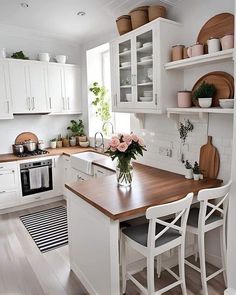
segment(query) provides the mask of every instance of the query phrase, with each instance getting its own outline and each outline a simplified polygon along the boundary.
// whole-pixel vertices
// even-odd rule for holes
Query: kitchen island
[[[82,183],[73,183],[65,185],[67,189],[68,207],[69,239],[70,258],[71,268],[81,281],[91,295],[120,295],[119,254],[119,236],[120,222],[126,220],[145,214],[146,209],[151,206],[162,204],[178,200],[186,196],[190,192],[197,194],[199,190],[207,188],[217,187],[221,185],[221,180],[206,179],[199,181],[187,180],[181,175],[151,167],[135,163],[134,166],[134,179],[130,188],[125,188],[117,186],[116,176],[113,175],[97,179],[93,179]]]

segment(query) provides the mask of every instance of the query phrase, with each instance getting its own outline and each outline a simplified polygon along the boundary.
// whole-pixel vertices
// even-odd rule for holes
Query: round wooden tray
[[[222,38],[224,35],[229,34],[234,34],[234,15],[229,13],[223,13],[216,15],[210,19],[204,24],[199,33],[197,38],[197,42],[198,42],[205,45],[204,48],[206,54],[207,52],[207,40],[211,38],[211,37],[218,38]]]
[[[216,94],[213,98],[212,106],[215,107],[219,106],[219,99],[233,99],[234,97],[234,78],[229,74],[225,72],[219,71],[214,71],[216,72],[211,72],[201,77],[194,85],[192,89],[192,94],[200,85],[204,81],[211,84],[214,84],[217,90]],[[198,106],[198,101],[194,104]]]
[[[15,144],[18,144],[23,143],[28,140],[32,140],[34,142],[38,143],[38,138],[34,133],[28,132],[24,132],[20,134],[16,137],[15,142]]]

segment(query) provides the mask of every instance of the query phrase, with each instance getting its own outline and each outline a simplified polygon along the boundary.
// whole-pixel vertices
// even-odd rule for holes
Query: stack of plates
[[[131,62],[122,62],[121,65],[121,67],[127,67],[131,66]]]
[[[147,47],[152,45],[152,42],[147,42],[143,44],[143,47]]]
[[[153,100],[153,97],[152,96],[148,97],[150,96],[143,96],[145,97],[140,97],[140,101],[145,102],[149,102]]]
[[[145,90],[144,93],[144,97],[153,97],[153,91],[151,90],[147,91],[149,90]]]
[[[141,62],[145,61],[152,60],[152,56],[147,56],[140,58],[140,60]]]

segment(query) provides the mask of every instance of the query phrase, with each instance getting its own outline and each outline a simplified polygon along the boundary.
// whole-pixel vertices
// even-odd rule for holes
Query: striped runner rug
[[[25,215],[20,217],[21,220],[27,230],[42,253],[49,251],[62,246],[68,244],[68,238],[67,215],[66,207],[60,206],[58,207],[52,208],[30,214]]]

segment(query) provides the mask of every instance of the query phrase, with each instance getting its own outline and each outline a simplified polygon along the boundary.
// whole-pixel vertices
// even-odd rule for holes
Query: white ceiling
[[[115,20],[118,16],[129,12],[133,8],[139,5],[156,3],[155,4],[161,3],[167,6],[176,4],[179,0],[152,0],[148,1],[142,0],[0,0],[0,24],[10,25],[15,26],[29,30],[40,32],[49,36],[72,40],[76,42],[81,43],[96,38],[96,36],[109,33],[115,30],[116,25]],[[20,6],[21,1],[29,4],[29,7],[25,9]],[[78,11],[85,11],[86,15],[82,17],[76,15]]]

